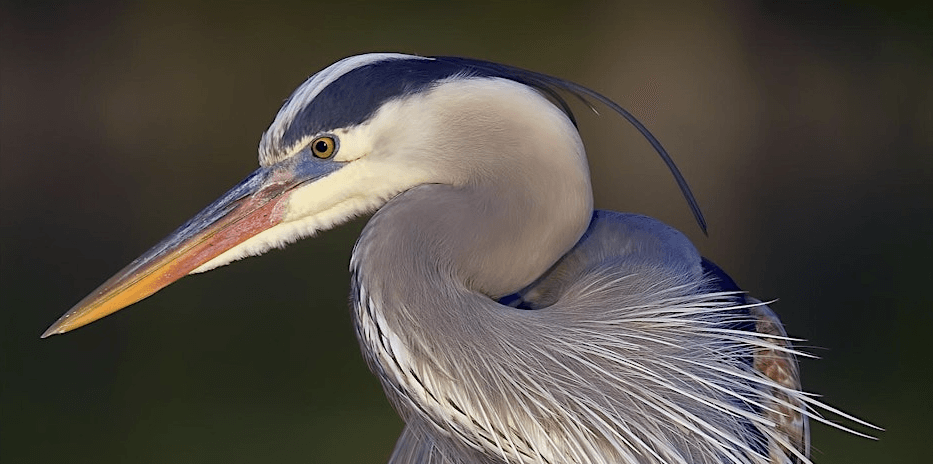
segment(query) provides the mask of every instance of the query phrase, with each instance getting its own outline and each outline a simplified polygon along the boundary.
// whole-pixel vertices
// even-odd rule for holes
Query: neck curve
[[[449,445],[488,449],[484,439],[495,439],[514,419],[490,416],[489,411],[505,409],[505,399],[483,396],[503,389],[496,379],[507,378],[494,361],[478,355],[483,352],[509,356],[509,338],[533,340],[535,321],[515,322],[544,316],[498,304],[495,299],[520,290],[535,281],[575,245],[588,226],[592,213],[592,196],[583,146],[574,127],[558,109],[529,89],[513,104],[490,105],[516,93],[515,83],[486,84],[470,92],[445,95],[443,85],[428,97],[438,100],[424,132],[443,153],[412,152],[413,157],[431,156],[417,165],[431,163],[437,173],[456,173],[453,177],[411,188],[386,203],[369,221],[358,240],[352,257],[354,319],[365,358],[406,422],[416,418],[436,426],[442,435],[459,437]],[[502,402],[502,409],[490,406]]]
[[[492,411],[505,411],[515,400],[506,395],[486,396],[491,392],[502,392],[505,387],[498,380],[512,377],[499,362],[514,352],[507,340],[532,340],[543,331],[536,311],[525,311],[496,303],[497,293],[512,293],[531,283],[573,246],[579,235],[566,235],[562,243],[518,244],[526,232],[515,215],[503,218],[501,208],[482,209],[486,195],[476,198],[474,188],[427,184],[409,190],[384,206],[368,223],[356,245],[352,260],[354,321],[363,352],[372,371],[379,377],[387,395],[406,423],[422,423],[435,432],[436,446],[450,449],[443,454],[460,455],[470,449],[496,452],[488,441],[502,435],[510,423],[527,423],[523,411],[514,411],[515,417],[493,416]],[[523,443],[499,444],[511,456],[526,456],[533,451],[557,458],[558,451],[521,449]],[[517,269],[530,277],[515,280],[508,275],[509,269]],[[513,230],[503,238],[491,232]],[[534,259],[522,260],[522,255],[538,254]],[[507,227],[491,221],[505,220]],[[525,218],[539,216],[532,210]],[[425,214],[438,208],[437,214]]]

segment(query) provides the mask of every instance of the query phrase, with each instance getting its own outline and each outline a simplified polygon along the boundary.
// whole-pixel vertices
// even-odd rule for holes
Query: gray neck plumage
[[[355,323],[362,350],[372,371],[379,377],[391,401],[407,423],[426,422],[448,432],[459,423],[468,431],[477,414],[469,411],[470,404],[488,404],[489,399],[464,397],[471,393],[459,390],[461,386],[473,391],[496,391],[492,385],[480,388],[463,385],[465,377],[481,384],[495,378],[482,375],[481,358],[476,357],[479,347],[517,334],[509,333],[511,313],[519,310],[497,304],[494,298],[520,290],[540,276],[573,245],[585,229],[590,217],[589,204],[575,206],[586,214],[558,214],[555,218],[535,210],[533,203],[516,209],[502,204],[505,199],[469,186],[461,187],[433,184],[413,188],[386,204],[367,224],[354,250],[352,262]],[[552,243],[532,238],[542,235],[561,242]],[[515,213],[536,218],[532,223]],[[548,229],[545,234],[535,228]]]
[[[495,299],[524,288],[543,274],[574,245],[587,227],[591,214],[591,203],[588,197],[571,200],[572,196],[560,192],[559,184],[550,183],[554,201],[542,200],[526,197],[477,186],[422,185],[403,193],[380,209],[367,224],[354,250],[352,266],[360,284],[379,298],[385,306],[378,309],[388,317],[397,316],[410,332],[412,324],[432,330],[462,316],[475,323],[477,318],[463,299],[483,301],[495,309]],[[555,211],[543,211],[556,203],[559,208]]]
[[[372,217],[357,242],[351,263],[354,279],[355,316],[358,334],[372,369],[381,379],[402,414],[424,405],[404,404],[417,395],[413,394],[439,372],[459,368],[444,361],[475,358],[469,353],[455,353],[470,346],[510,335],[497,332],[513,325],[496,319],[510,317],[509,312],[517,310],[499,305],[494,299],[520,290],[537,279],[577,242],[589,223],[593,208],[585,171],[580,179],[551,177],[544,170],[537,175],[514,180],[524,184],[503,193],[490,185],[452,185],[430,184],[410,189],[387,203]]]
[[[569,120],[542,97],[532,95],[517,104],[493,107],[479,92],[444,97],[458,102],[456,109],[440,113],[461,122],[424,130],[420,137],[432,140],[428,147],[404,152],[421,166],[428,166],[442,178],[408,189],[386,203],[370,220],[357,242],[351,262],[355,324],[365,357],[404,419],[421,419],[453,434],[460,423],[463,427],[462,441],[478,440],[476,449],[486,446],[476,435],[476,422],[491,440],[504,426],[481,409],[505,400],[484,396],[483,392],[502,391],[495,383],[501,377],[479,352],[503,359],[509,352],[506,341],[513,337],[529,340],[537,330],[518,313],[525,311],[497,304],[497,299],[528,286],[555,264],[581,238],[592,216],[592,195],[582,142]],[[476,99],[465,105],[459,98]]]

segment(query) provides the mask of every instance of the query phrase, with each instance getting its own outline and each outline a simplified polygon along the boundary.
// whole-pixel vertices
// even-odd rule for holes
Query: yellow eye
[[[329,136],[323,136],[312,141],[311,148],[314,156],[323,159],[329,158],[334,154],[336,147],[336,142],[334,138]]]

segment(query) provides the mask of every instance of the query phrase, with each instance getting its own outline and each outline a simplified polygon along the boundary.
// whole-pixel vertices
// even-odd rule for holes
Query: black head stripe
[[[283,135],[280,146],[289,146],[309,134],[315,134],[329,129],[345,127],[361,124],[368,119],[387,101],[420,92],[438,81],[460,74],[472,74],[468,68],[452,63],[420,59],[390,59],[365,65],[348,72],[323,89],[313,100],[298,112]]]
[[[573,119],[567,104],[557,93],[553,82],[547,81],[550,77],[516,68],[480,60],[454,57],[437,57],[433,59],[388,59],[367,64],[346,73],[324,88],[316,97],[297,113],[284,133],[278,146],[289,146],[307,135],[331,129],[361,124],[372,116],[387,101],[422,92],[435,83],[454,76],[471,77],[497,77],[511,80],[536,88],[558,103],[569,117]]]

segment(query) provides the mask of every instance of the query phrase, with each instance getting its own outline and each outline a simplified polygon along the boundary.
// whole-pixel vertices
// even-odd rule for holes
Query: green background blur
[[[0,111],[2,270],[0,329],[0,460],[6,462],[144,463],[385,462],[402,426],[360,357],[347,310],[349,254],[364,219],[267,255],[181,281],[129,309],[68,335],[39,340],[39,334],[81,297],[254,169],[258,139],[288,94],[308,76],[345,56],[373,50],[472,56],[538,70],[589,85],[631,109],[663,142],[690,181],[710,223],[710,238],[702,237],[662,163],[635,131],[605,109],[601,118],[577,106],[591,161],[597,207],[651,214],[684,230],[702,250],[758,298],[781,298],[774,307],[794,335],[823,360],[803,362],[804,386],[834,405],[886,428],[876,443],[815,424],[813,431],[814,459],[821,463],[929,463],[933,408],[930,350],[933,322],[933,52],[931,9],[898,2],[827,4],[612,2],[481,3],[341,1],[327,2],[3,2],[0,11]]]

